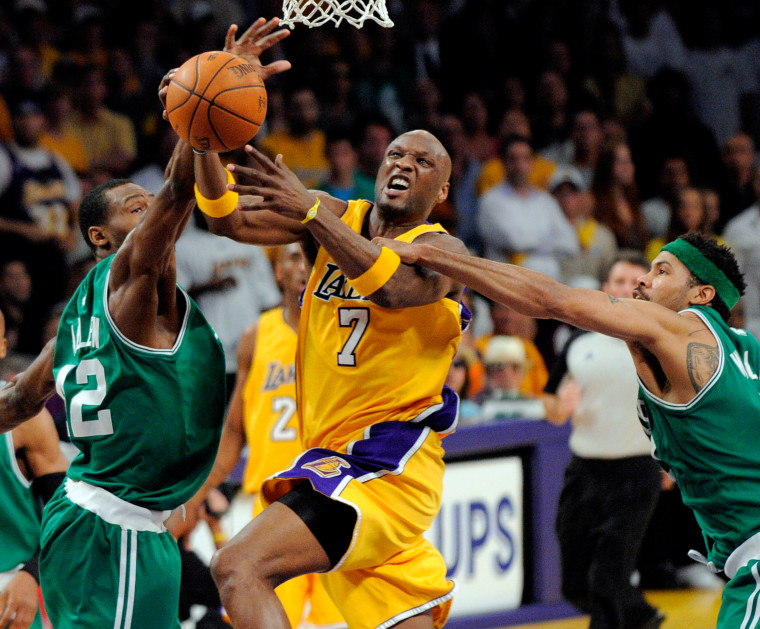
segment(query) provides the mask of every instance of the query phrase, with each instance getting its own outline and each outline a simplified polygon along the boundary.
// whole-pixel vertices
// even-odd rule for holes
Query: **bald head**
[[[427,151],[435,158],[436,168],[442,176],[441,183],[449,181],[452,168],[451,159],[446,149],[436,136],[425,130],[420,129],[410,131],[400,135],[396,140],[400,140],[408,136],[418,139],[427,146]]]

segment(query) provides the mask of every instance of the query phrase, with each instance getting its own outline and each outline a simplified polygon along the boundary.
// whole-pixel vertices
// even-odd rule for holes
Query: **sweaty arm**
[[[556,319],[586,330],[595,331],[633,343],[639,343],[657,355],[661,345],[674,335],[687,333],[693,329],[693,324],[675,312],[654,303],[631,299],[617,299],[601,291],[569,287],[539,272],[513,265],[495,262],[481,258],[465,256],[425,244],[408,244],[383,239],[382,243],[397,251],[404,262],[419,265],[451,277],[469,286],[476,291],[523,314],[536,318],[549,318]]]
[[[51,339],[46,345],[38,356],[25,371],[15,376],[11,380],[4,388],[0,389],[0,432],[5,432],[38,415],[42,410],[46,402],[55,392],[55,384],[52,371],[55,346],[55,339]]]

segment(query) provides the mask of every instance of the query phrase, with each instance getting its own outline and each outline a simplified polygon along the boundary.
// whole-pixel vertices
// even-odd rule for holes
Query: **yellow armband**
[[[365,271],[361,276],[348,280],[355,290],[364,296],[368,296],[376,291],[386,284],[396,271],[400,264],[400,257],[392,250],[386,247],[382,247],[380,255],[372,266]]]
[[[232,213],[237,206],[239,198],[239,193],[227,190],[224,195],[216,199],[208,199],[200,194],[196,183],[194,187],[196,201],[199,209],[207,215],[216,218],[222,218]],[[235,183],[235,179],[230,171],[226,170],[227,178],[227,184]]]

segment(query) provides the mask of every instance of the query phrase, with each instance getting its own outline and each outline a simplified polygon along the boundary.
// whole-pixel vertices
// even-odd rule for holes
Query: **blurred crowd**
[[[269,114],[254,143],[270,154],[283,153],[286,163],[310,186],[343,198],[373,198],[375,174],[390,138],[413,127],[430,129],[444,142],[452,156],[451,194],[432,216],[481,256],[531,267],[572,285],[599,288],[620,250],[634,250],[652,260],[663,243],[692,228],[717,236],[736,249],[750,286],[735,314],[735,322],[760,335],[760,256],[753,245],[760,230],[760,179],[755,150],[760,132],[760,6],[750,1],[727,3],[638,0],[547,1],[543,0],[386,0],[395,28],[300,27],[272,53],[293,62],[293,69],[268,83]],[[176,136],[162,117],[156,89],[163,74],[198,52],[222,48],[227,25],[280,14],[281,2],[138,0],[131,2],[9,0],[0,5],[0,302],[7,321],[9,348],[15,354],[35,354],[54,333],[62,305],[93,261],[75,220],[80,199],[94,185],[114,177],[127,177],[157,193]],[[538,397],[570,331],[554,322],[534,321],[469,293],[474,322],[451,371],[475,419],[487,398]],[[279,300],[266,253],[205,236],[203,221],[194,221],[178,247],[179,277],[219,330],[230,358],[229,375],[234,378],[234,348],[245,326]],[[515,413],[539,412],[528,405]]]

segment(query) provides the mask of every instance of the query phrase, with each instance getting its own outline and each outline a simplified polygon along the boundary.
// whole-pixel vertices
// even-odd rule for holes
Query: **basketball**
[[[267,96],[264,84],[254,67],[243,58],[221,51],[203,52],[189,59],[177,70],[169,85],[166,98],[166,108],[169,122],[179,136],[198,151],[225,152],[239,148],[249,142],[257,133],[266,116],[267,106]]]

